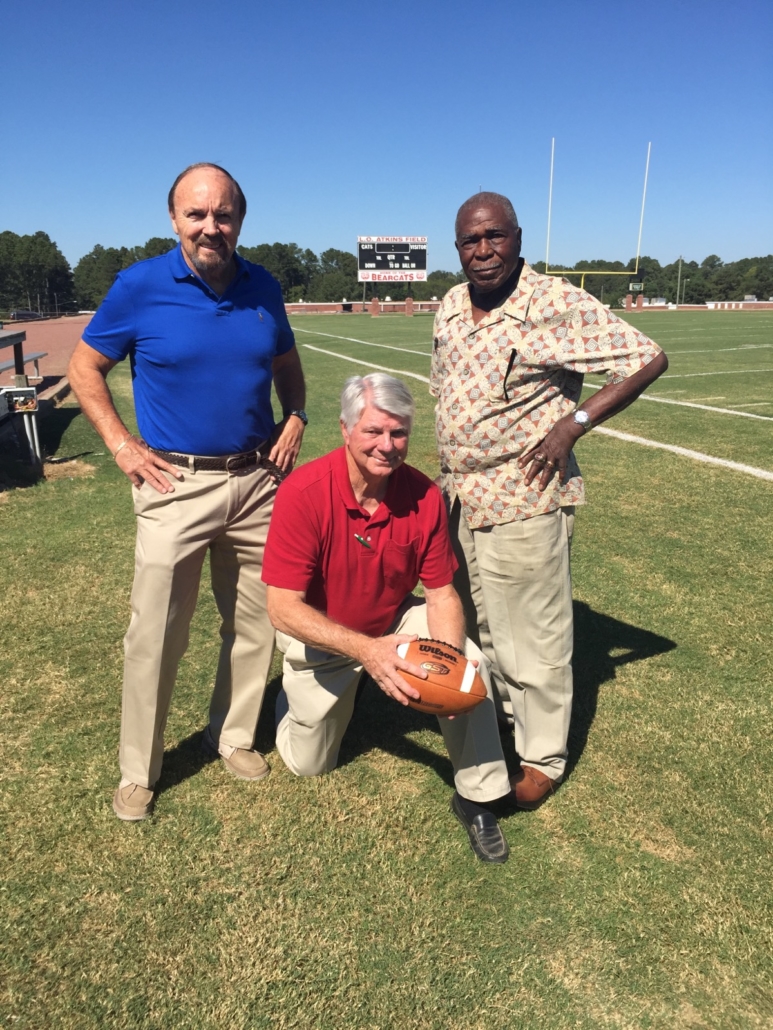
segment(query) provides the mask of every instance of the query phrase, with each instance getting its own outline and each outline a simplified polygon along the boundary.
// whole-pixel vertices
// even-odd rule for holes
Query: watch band
[[[304,409],[294,409],[293,410],[285,411],[284,414],[285,417],[294,416],[300,418],[304,425],[304,426],[308,425],[308,416]]]

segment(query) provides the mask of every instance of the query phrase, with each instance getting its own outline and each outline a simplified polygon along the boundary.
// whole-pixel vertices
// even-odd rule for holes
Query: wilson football
[[[461,651],[451,645],[432,639],[419,639],[398,645],[397,651],[400,657],[424,669],[427,673],[427,679],[421,679],[405,671],[400,673],[408,683],[420,692],[421,698],[417,701],[409,699],[409,706],[426,713],[444,717],[463,714],[471,710],[486,697],[486,687],[475,666]]]

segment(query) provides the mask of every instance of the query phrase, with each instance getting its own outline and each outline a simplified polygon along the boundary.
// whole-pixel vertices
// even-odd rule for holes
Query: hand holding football
[[[472,662],[458,649],[441,641],[430,639],[420,639],[400,644],[397,649],[398,656],[427,671],[427,679],[421,679],[402,669],[399,674],[421,694],[420,700],[408,699],[409,706],[425,713],[443,717],[465,714],[487,697],[485,685]]]

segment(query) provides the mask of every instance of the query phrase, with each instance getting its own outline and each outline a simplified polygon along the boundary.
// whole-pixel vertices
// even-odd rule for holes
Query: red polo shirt
[[[457,566],[449,539],[444,505],[440,491],[424,474],[405,464],[391,474],[384,500],[372,516],[357,503],[349,478],[344,447],[296,469],[277,491],[263,563],[262,579],[269,585],[306,593],[306,602],[343,626],[373,636],[382,635],[394,621],[398,608],[419,582],[431,589],[449,585]]]

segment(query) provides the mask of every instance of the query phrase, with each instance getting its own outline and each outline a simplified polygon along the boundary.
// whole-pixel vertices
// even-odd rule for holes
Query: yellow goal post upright
[[[638,276],[641,243],[648,177],[651,149],[651,142],[648,143],[640,221],[636,253],[635,270],[629,271],[551,269],[549,265],[549,256],[551,225],[555,143],[555,137],[552,137],[551,154],[548,213],[545,269],[546,274],[577,275],[581,276],[580,289],[584,288],[585,277],[594,275],[601,276],[634,276]]]

